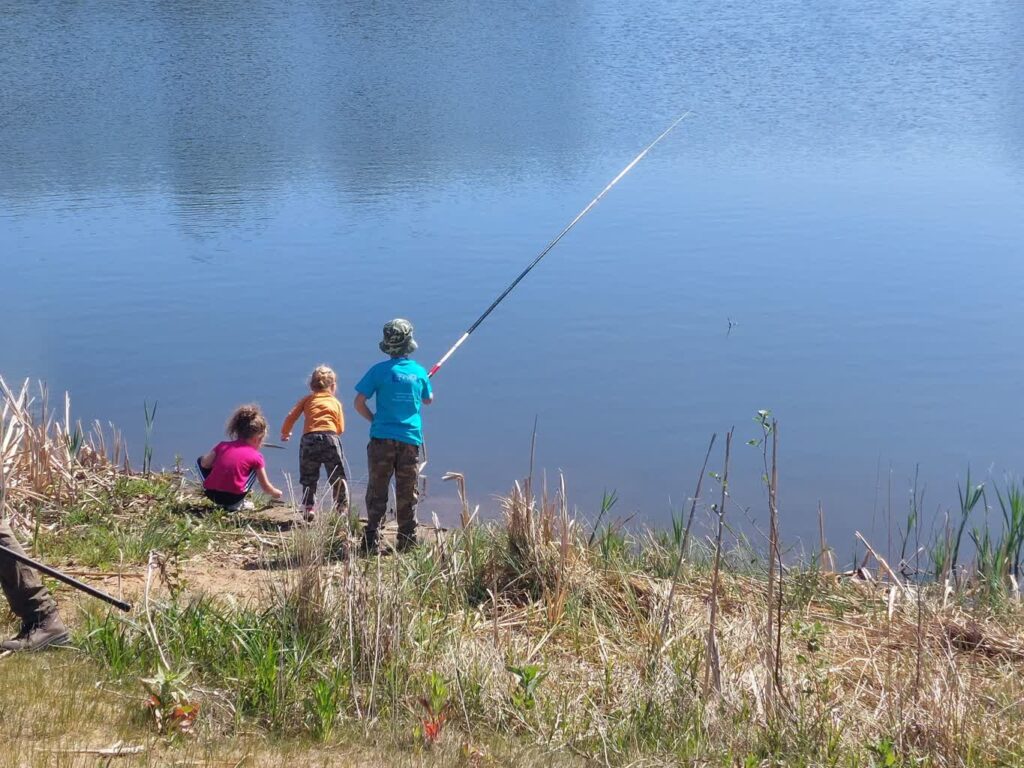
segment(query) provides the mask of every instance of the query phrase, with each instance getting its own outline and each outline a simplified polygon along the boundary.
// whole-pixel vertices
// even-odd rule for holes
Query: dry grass
[[[347,744],[327,745],[304,738],[290,738],[260,733],[241,733],[229,738],[167,739],[154,734],[135,698],[102,682],[102,672],[87,660],[69,651],[6,659],[0,663],[0,768],[94,768],[98,765],[132,768],[147,766],[179,766],[183,768],[248,766],[258,768],[289,765],[382,768],[410,766],[434,767],[524,765],[571,765],[570,760],[547,759],[535,750],[482,742],[473,746],[456,742],[429,750],[397,750],[389,743],[378,743],[359,732],[348,734]]]
[[[26,510],[59,509],[79,501],[83,496],[95,495],[98,488],[111,488],[120,471],[131,471],[121,433],[111,425],[108,434],[98,420],[86,431],[80,422],[72,422],[70,396],[65,393],[62,414],[50,409],[48,389],[40,384],[34,392],[27,380],[18,388],[13,388],[0,376],[0,510],[6,510],[16,525],[34,523],[24,518]]]
[[[1016,595],[998,580],[962,578],[955,584],[905,577],[884,563],[871,581],[794,565],[778,567],[769,592],[767,561],[742,571],[713,541],[687,546],[679,567],[681,539],[648,532],[631,536],[611,526],[592,532],[573,515],[563,488],[536,497],[528,481],[504,499],[504,519],[483,525],[464,513],[466,528],[440,533],[430,545],[404,557],[354,559],[348,522],[321,516],[315,527],[274,534],[246,528],[213,531],[226,545],[261,552],[248,584],[201,580],[154,595],[150,614],[120,618],[86,607],[76,639],[82,652],[2,661],[0,765],[75,765],[88,759],[43,750],[125,740],[146,745],[147,755],[117,759],[125,764],[282,764],[287,762],[491,765],[573,760],[620,765],[878,765],[991,766],[1024,764],[1024,622]],[[82,465],[74,452],[60,452],[67,428],[25,408],[25,395],[7,390],[2,437],[7,496],[28,520],[41,508],[74,504],[117,475],[111,458]],[[181,677],[174,694],[202,706],[194,734],[157,736],[139,680],[160,671]],[[712,637],[717,684],[704,688]],[[727,486],[713,489],[725,508]]]

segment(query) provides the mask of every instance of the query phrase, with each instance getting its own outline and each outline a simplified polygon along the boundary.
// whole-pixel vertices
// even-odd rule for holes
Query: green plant
[[[322,741],[329,740],[333,735],[338,715],[346,698],[351,679],[351,671],[338,666],[329,674],[320,673],[311,687],[309,696],[305,702],[305,707],[310,724],[310,729],[316,738]]]
[[[907,556],[907,550],[911,536],[917,524],[924,499],[924,489],[919,488],[919,467],[915,467],[914,480],[910,492],[907,515],[904,528],[898,528],[901,537],[900,560],[899,568],[905,575],[908,569]]]
[[[192,695],[184,685],[189,673],[187,669],[179,672],[175,672],[161,666],[157,673],[152,677],[140,680],[148,693],[147,706],[154,719],[158,732],[162,734],[177,733],[188,733],[192,729],[200,710],[200,705],[192,701]]]
[[[451,704],[448,686],[440,674],[432,672],[428,675],[427,688],[427,695],[418,700],[424,711],[419,727],[419,731],[426,746],[431,746],[439,739],[446,721]]]
[[[969,519],[975,507],[984,497],[984,484],[972,485],[969,466],[966,475],[965,487],[957,486],[960,508],[960,519],[952,545],[948,565],[942,570],[956,574],[963,534]]]
[[[506,669],[515,677],[516,687],[512,692],[511,699],[514,705],[521,710],[532,710],[536,704],[536,693],[540,684],[547,676],[547,672],[543,671],[540,666],[531,664],[520,666],[507,665]]]
[[[884,738],[869,746],[869,750],[874,757],[873,764],[877,768],[891,768],[898,765],[899,761],[895,745],[890,739]]]
[[[151,469],[153,452],[152,445],[152,436],[158,404],[155,400],[152,409],[148,406],[148,402],[144,402],[145,430],[145,439],[143,457],[142,471],[144,475],[150,475]]]
[[[1005,496],[997,488],[997,497],[1003,514],[1006,531],[1006,535],[1003,546],[1005,550],[1007,562],[1013,575],[1019,578],[1020,574],[1022,551],[1024,547],[1024,491],[1019,484],[1013,483],[1006,490]]]
[[[145,664],[153,658],[148,636],[138,628],[108,613],[102,614],[91,612],[85,614],[85,630],[78,643],[85,652],[105,665],[115,679],[123,679],[141,663]]]
[[[594,540],[599,534],[601,522],[606,515],[611,512],[617,501],[617,494],[614,490],[609,493],[606,489],[602,495],[599,512],[595,521],[592,531],[588,540],[588,546],[593,546]]]

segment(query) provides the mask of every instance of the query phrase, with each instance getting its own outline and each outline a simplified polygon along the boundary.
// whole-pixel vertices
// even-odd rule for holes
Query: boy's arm
[[[264,491],[275,499],[279,499],[283,496],[283,492],[274,486],[270,481],[265,467],[260,467],[257,472],[257,478]]]
[[[280,436],[281,440],[286,442],[290,439],[293,427],[304,409],[308,396],[304,396],[299,401],[286,417],[282,426]]]
[[[434,397],[430,380],[429,375],[425,374],[422,380],[421,401],[423,404],[428,405],[432,403]]]
[[[355,411],[372,424],[374,418],[374,414],[367,405],[367,399],[365,395],[361,393],[358,393],[354,402]]]

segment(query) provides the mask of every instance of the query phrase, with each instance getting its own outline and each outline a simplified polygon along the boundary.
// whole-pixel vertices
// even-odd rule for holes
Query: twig
[[[690,513],[679,548],[673,570],[672,583],[666,601],[665,609],[658,635],[654,639],[651,651],[651,663],[653,664],[654,658],[664,644],[664,638],[667,632],[671,613],[671,608],[677,589],[679,575],[686,551],[692,521],[694,517],[696,505],[701,493],[703,478],[705,474],[710,454],[718,433],[713,432],[698,479],[695,492],[692,501]]]
[[[157,648],[164,670],[170,670],[170,666],[167,660],[163,649],[161,645],[154,625],[152,619],[150,608],[150,592],[153,573],[155,568],[159,567],[157,562],[158,554],[155,550],[151,550],[149,556],[144,593],[144,611],[148,628],[155,646]]]
[[[539,416],[535,414],[535,419],[531,439],[529,466],[529,471],[525,489],[528,503],[532,504],[533,498],[533,483],[534,471],[535,453],[537,432]]]
[[[461,504],[461,525],[464,529],[469,527],[473,521],[473,517],[470,513],[466,492],[465,477],[462,473],[454,472],[447,472],[441,477],[442,481],[455,480],[457,487],[457,491]],[[436,528],[441,529],[435,514],[434,519]]]
[[[126,573],[122,574],[117,572],[91,571],[81,571],[67,570],[63,572],[69,575],[78,577],[101,578],[99,579],[112,578],[143,578],[145,574],[139,573]]]
[[[766,709],[771,714],[774,710],[775,694],[780,690],[781,612],[781,604],[782,572],[779,545],[777,498],[777,422],[773,420],[771,425],[772,433],[772,463],[768,489],[769,507],[769,545],[767,599],[767,657],[770,681],[765,690]],[[776,624],[776,600],[775,589],[777,560],[779,589],[778,604],[779,617]],[[779,634],[779,644],[776,643],[776,629]]]
[[[819,499],[818,506],[819,538],[820,544],[818,561],[819,569],[824,573],[830,573],[834,571],[835,567],[830,548],[827,546],[824,528],[824,516],[822,502]],[[825,558],[828,554],[829,562],[828,570],[826,570]]]
[[[718,523],[710,600],[710,614],[707,641],[704,687],[704,697],[708,695],[712,686],[716,692],[721,692],[721,673],[716,634],[716,626],[718,607],[717,595],[719,584],[719,579],[726,498],[728,494],[728,476],[733,428],[726,435],[725,461],[722,482],[721,500],[718,512]]]
[[[108,747],[102,748],[40,748],[39,751],[61,754],[80,754],[95,755],[103,757],[114,757],[135,755],[144,753],[146,749],[145,745],[124,745],[120,741]]]
[[[855,531],[855,537],[860,540],[889,577],[903,592],[906,596],[910,596],[910,591],[903,583],[884,558],[877,553],[859,531]]]
[[[680,561],[686,551],[696,507],[700,494],[703,478],[705,474],[710,455],[718,433],[713,433],[705,457],[698,480],[695,493],[691,503],[691,507],[680,547]]]

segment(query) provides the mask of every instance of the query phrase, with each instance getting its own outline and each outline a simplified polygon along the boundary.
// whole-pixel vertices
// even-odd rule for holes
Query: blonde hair
[[[257,403],[241,405],[233,412],[226,425],[226,432],[230,436],[240,440],[247,440],[267,434],[268,424]]]
[[[323,365],[319,365],[314,370],[311,375],[309,382],[310,389],[315,392],[324,391],[328,391],[332,386],[336,385],[336,374],[329,366]]]

